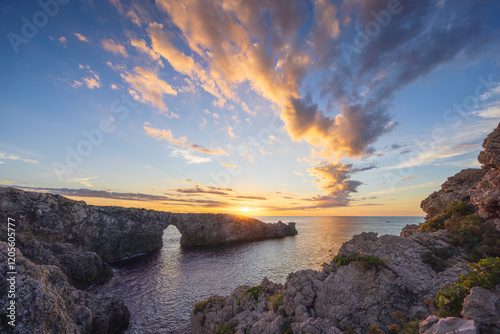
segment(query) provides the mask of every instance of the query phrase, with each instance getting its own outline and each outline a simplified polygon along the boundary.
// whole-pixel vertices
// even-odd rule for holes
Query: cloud
[[[74,33],[74,34],[80,41],[89,43],[88,38],[83,35],[79,33]]]
[[[196,164],[205,163],[211,161],[211,159],[206,157],[199,157],[193,154],[193,150],[187,149],[182,149],[170,147],[171,151],[170,156],[175,157],[181,157],[188,161],[186,162],[189,164]]]
[[[304,199],[302,200],[315,202],[315,204],[311,206],[306,206],[309,208],[323,208],[343,206],[348,206],[351,200],[350,195],[352,193],[357,193],[357,188],[364,183],[356,180],[351,180],[351,176],[352,174],[377,168],[373,165],[362,167],[355,167],[351,164],[333,163],[322,162],[319,166],[308,169],[308,172],[317,178],[313,181],[328,195],[319,195]]]
[[[11,185],[15,183],[13,182],[8,180],[2,179],[0,179],[0,185]]]
[[[160,67],[164,67],[163,63],[160,58],[161,56],[152,49],[146,45],[146,42],[142,39],[131,39],[130,44],[136,48],[141,52],[147,55],[152,59],[158,63]]]
[[[202,153],[214,155],[218,156],[225,155],[229,154],[219,147],[215,149],[210,149],[195,143],[189,143],[186,137],[175,138],[172,133],[170,129],[167,130],[163,129],[157,129],[149,127],[147,122],[143,127],[147,135],[148,135],[158,140],[160,139],[179,146],[183,147],[187,147]]]
[[[174,191],[179,193],[190,194],[203,194],[224,195],[228,195],[228,192],[233,192],[233,190],[228,188],[219,188],[211,186],[201,187],[203,186],[197,185],[195,187],[191,188],[185,188],[171,189]]]
[[[95,177],[79,178],[73,178],[68,180],[69,182],[73,182],[80,183],[85,186],[91,188],[93,188],[93,186],[90,181],[97,178],[99,176],[93,176]]]
[[[19,161],[33,164],[37,164],[40,162],[39,161],[32,159],[23,157],[16,154],[12,154],[1,151],[0,152],[0,160],[4,160]]]
[[[173,35],[163,31],[163,25],[158,23],[151,24],[148,29],[153,49],[167,59],[176,71],[189,77],[218,99],[240,100],[233,92],[239,84],[248,83],[252,89],[281,108],[281,117],[291,138],[304,141],[323,149],[321,154],[337,157],[360,157],[376,153],[372,146],[380,137],[392,131],[397,125],[389,111],[396,92],[435,70],[438,66],[455,61],[459,58],[463,61],[494,53],[487,49],[494,40],[480,22],[485,8],[463,0],[451,9],[445,2],[442,9],[430,0],[414,2],[404,1],[402,12],[391,16],[390,26],[382,28],[361,47],[346,58],[345,46],[356,47],[355,42],[360,39],[354,26],[359,23],[361,30],[376,22],[372,14],[387,9],[387,0],[337,2],[335,5],[325,0],[314,1],[312,22],[305,3],[297,1],[274,1],[265,5],[260,1],[246,1],[224,2],[189,0],[182,2],[159,0],[156,5],[168,13],[186,41],[188,51],[183,53],[171,43]],[[327,109],[320,109],[301,82],[307,74],[316,69],[324,70],[325,80],[320,84],[321,98],[328,100]],[[303,29],[313,22],[309,35],[304,39]],[[201,58],[200,62],[195,61],[194,54]]]
[[[267,198],[260,196],[235,196],[234,198],[240,199],[255,200],[267,200]]]
[[[111,84],[110,87],[111,89],[116,90],[118,89],[118,86],[115,84]]]
[[[92,77],[87,77],[83,78],[83,80],[89,89],[100,88],[101,86],[99,79],[100,78],[96,75]]]
[[[500,84],[497,83],[497,85],[488,91],[483,94],[479,97],[479,108],[472,113],[478,117],[487,118],[500,118]]]
[[[126,16],[130,18],[136,25],[140,27],[141,25],[140,19],[139,18],[136,12],[131,9],[127,12]]]
[[[122,79],[132,87],[128,91],[135,100],[152,105],[158,108],[161,113],[166,115],[171,118],[178,118],[178,116],[172,112],[168,113],[168,109],[163,100],[164,95],[177,95],[177,91],[173,88],[165,81],[159,78],[155,72],[152,72],[140,67],[134,67],[134,73],[130,73],[126,72],[121,74]]]
[[[237,168],[241,167],[239,166],[234,164],[228,163],[222,163],[220,164],[227,167]]]
[[[404,169],[413,167],[430,165],[440,161],[480,151],[480,145],[470,143],[475,142],[480,143],[498,124],[498,119],[483,119],[474,121],[459,120],[459,122],[437,124],[423,136],[427,140],[419,141],[415,141],[409,147],[408,154],[403,156],[399,154],[400,162],[392,166],[384,167],[384,169],[394,170],[395,169]]]
[[[238,136],[234,134],[233,129],[230,125],[227,130],[228,135],[232,138],[238,138]]]
[[[49,188],[17,187],[21,189],[36,191],[41,192],[48,192],[54,194],[58,194],[63,196],[80,197],[87,197],[102,198],[122,200],[142,201],[146,202],[151,201],[162,201],[170,199],[168,196],[154,195],[139,193],[122,193],[106,191],[102,190],[80,189],[58,188]]]
[[[107,51],[112,53],[116,55],[122,55],[122,56],[127,58],[128,56],[125,46],[116,43],[114,40],[110,39],[103,39],[101,42],[102,47]]]
[[[57,40],[65,47],[66,47],[67,41],[66,37],[62,36]]]

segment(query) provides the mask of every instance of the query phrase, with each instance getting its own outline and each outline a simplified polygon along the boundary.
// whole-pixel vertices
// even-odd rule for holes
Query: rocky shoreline
[[[500,333],[500,215],[500,125],[483,142],[484,151],[478,156],[483,169],[467,169],[448,179],[439,190],[422,201],[422,208],[427,213],[426,224],[406,226],[399,236],[378,236],[374,233],[361,233],[344,244],[330,263],[325,265],[322,271],[306,270],[290,273],[284,285],[271,282],[265,277],[259,286],[239,286],[228,296],[214,296],[197,303],[191,313],[192,334],[221,333],[279,334],[288,333],[302,334],[407,333],[444,334],[454,333],[471,334]]]
[[[16,327],[12,328],[8,323],[11,319],[6,311],[10,301],[8,297],[9,283],[5,280],[0,281],[0,332],[27,333],[117,333],[128,325],[130,315],[120,296],[90,293],[88,288],[105,282],[113,276],[113,271],[107,263],[158,250],[162,247],[163,230],[172,224],[182,233],[180,244],[187,247],[278,238],[297,234],[294,223],[283,223],[267,224],[255,219],[231,214],[182,214],[132,208],[91,206],[82,201],[75,201],[58,195],[25,191],[13,188],[0,188],[0,220],[7,222],[10,217],[15,223],[15,263],[17,272],[16,283]],[[8,254],[7,223],[0,226],[0,271],[5,278],[10,271],[7,259],[14,254]]]

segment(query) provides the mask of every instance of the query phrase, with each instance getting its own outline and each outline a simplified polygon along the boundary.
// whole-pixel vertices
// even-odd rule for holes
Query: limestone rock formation
[[[24,191],[12,188],[0,188],[0,220],[15,219],[16,245],[19,263],[19,302],[18,323],[23,323],[15,329],[20,333],[115,333],[128,324],[129,314],[120,296],[94,294],[88,291],[84,294],[81,290],[100,284],[112,277],[113,273],[107,262],[157,250],[162,247],[163,230],[171,224],[175,225],[182,234],[181,245],[191,246],[282,237],[297,234],[294,223],[266,224],[255,219],[235,215],[193,214],[176,214],[151,210],[93,206],[81,201],[74,201],[58,195]],[[1,224],[0,229],[1,240],[7,240],[6,224]],[[5,306],[8,301],[3,292],[0,296],[0,304]],[[0,285],[0,293],[5,291],[5,280]],[[6,323],[5,313],[1,316],[2,326]],[[5,264],[5,253],[1,263]]]
[[[478,161],[482,164],[484,169],[490,169],[494,168],[497,169],[500,165],[500,125],[491,133],[490,133],[484,141],[483,144],[484,151],[481,152],[478,157]]]
[[[266,224],[256,219],[247,217],[230,214],[173,214],[169,222],[176,226],[182,235],[180,242],[182,246],[193,246],[255,240],[277,238],[289,235],[293,235],[297,234],[294,223],[285,224],[281,222],[274,224]]]
[[[426,219],[430,219],[440,213],[448,205],[453,201],[466,201],[471,203],[476,209],[479,215],[485,220],[500,230],[500,123],[497,128],[487,136],[483,143],[484,150],[479,154],[478,160],[482,165],[482,169],[465,169],[450,178],[441,186],[441,190],[435,192],[421,202],[421,207],[427,214]]]
[[[434,316],[430,316],[422,322],[420,324],[419,332],[423,334],[449,334],[453,333],[468,334],[480,334],[479,329],[477,325],[474,321],[451,317],[439,319],[438,317]]]
[[[478,325],[481,331],[485,333],[500,333],[500,285],[495,290],[491,291],[480,287],[476,287],[472,288],[470,294],[465,299],[462,312],[462,316],[466,319],[475,321]]]
[[[449,177],[447,181],[443,183],[440,190],[434,192],[421,202],[421,207],[427,214],[426,219],[430,219],[441,213],[443,209],[447,207],[452,201],[456,202],[461,201],[470,201],[470,191],[476,187],[478,182],[482,179],[487,172],[486,170],[469,168],[471,169],[465,169],[453,176]]]
[[[207,333],[218,324],[234,323],[239,332],[246,330],[252,333],[280,333],[275,330],[288,321],[295,333],[338,333],[350,326],[359,333],[367,333],[371,325],[386,327],[395,322],[393,312],[400,312],[410,319],[426,316],[431,311],[424,302],[426,298],[434,298],[440,287],[449,284],[462,274],[469,270],[466,261],[455,261],[455,265],[447,270],[438,274],[422,261],[422,253],[428,249],[416,241],[400,237],[387,235],[379,237],[374,233],[363,233],[356,236],[341,247],[338,255],[345,257],[353,255],[373,255],[383,259],[384,264],[376,267],[367,267],[358,261],[354,261],[346,265],[338,265],[333,261],[324,267],[323,271],[305,270],[289,274],[283,289],[284,297],[282,309],[274,312],[268,299],[282,286],[266,281],[261,284],[263,288],[255,305],[235,304],[247,287],[239,287],[228,297],[217,297],[212,304],[191,317],[193,333]],[[441,244],[448,248],[450,244]]]
[[[36,239],[45,244],[64,243],[73,244],[77,250],[95,252],[102,260],[107,262],[161,249],[163,232],[170,224],[175,225],[182,234],[181,245],[192,246],[283,237],[297,234],[294,223],[266,224],[256,219],[228,214],[181,214],[133,208],[89,206],[82,201],[75,201],[61,196],[44,193],[28,192],[12,188],[0,188],[0,212],[16,217],[20,217],[21,228],[30,240],[36,234]]]
[[[470,190],[471,198],[471,202],[475,205],[479,207],[479,215],[484,219],[500,230],[500,150],[500,123],[499,126],[484,140],[483,145],[484,150],[479,155],[478,160],[483,165],[482,168],[487,171],[486,175],[478,182],[477,187]]]
[[[120,297],[112,296],[94,296],[90,299],[86,297],[84,293],[71,285],[62,271],[55,265],[38,265],[33,263],[17,249],[16,254],[16,266],[18,274],[16,278],[16,296],[15,329],[7,323],[13,319],[6,316],[7,307],[10,302],[7,292],[9,288],[7,281],[3,278],[0,282],[0,326],[1,332],[24,333],[76,333],[80,334],[103,333],[115,333],[128,324],[129,314]],[[9,272],[7,265],[7,251],[8,247],[5,242],[0,242],[0,272],[5,273]],[[105,309],[109,316],[103,319],[103,306],[111,301],[115,307],[111,309]],[[101,331],[94,331],[95,327],[105,329]]]

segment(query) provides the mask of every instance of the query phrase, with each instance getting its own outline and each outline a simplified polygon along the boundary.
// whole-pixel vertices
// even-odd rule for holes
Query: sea
[[[320,270],[323,262],[329,263],[344,242],[349,240],[354,235],[364,232],[375,232],[379,234],[399,235],[404,225],[423,223],[423,217],[343,217],[336,216],[323,217],[254,217],[267,223],[284,222],[295,222],[298,235],[286,238],[206,247],[186,248],[180,246],[180,232],[173,226],[169,226],[164,232],[162,249],[156,253],[138,258],[127,263],[113,266],[114,277],[104,285],[93,288],[96,292],[120,294],[131,313],[130,325],[124,333],[168,333],[185,334],[190,333],[190,321],[189,316],[194,303],[214,295],[228,295],[239,285],[258,285],[265,276],[271,281],[283,283],[290,272],[306,269]]]

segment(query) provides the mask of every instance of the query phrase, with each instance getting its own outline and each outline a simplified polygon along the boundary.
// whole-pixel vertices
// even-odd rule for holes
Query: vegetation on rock
[[[437,272],[441,272],[445,270],[451,266],[449,262],[445,261],[447,260],[456,254],[456,251],[452,247],[440,248],[435,248],[429,247],[429,251],[423,253],[422,258],[423,262],[428,264]]]
[[[465,275],[460,276],[459,281],[451,285],[442,287],[436,297],[437,315],[441,317],[461,317],[464,299],[469,295],[470,291],[473,287],[480,287],[490,289],[500,284],[500,258],[495,258],[482,259],[477,263],[468,265],[474,270]]]
[[[199,301],[194,304],[194,314],[196,314],[199,312],[203,311],[206,307],[210,308],[212,305],[212,300],[210,297],[203,301]]]
[[[238,300],[238,304],[240,303],[243,298],[247,295],[249,295],[249,299],[252,298],[255,300],[255,304],[257,305],[258,303],[258,299],[260,292],[264,290],[264,289],[261,285],[257,285],[249,288],[242,294]]]
[[[279,291],[277,293],[270,297],[269,296],[269,301],[271,304],[271,309],[276,313],[278,312],[278,308],[283,305],[284,297],[284,296],[283,292]]]
[[[214,334],[235,334],[236,332],[236,326],[232,323],[231,322],[223,326],[216,324],[215,327]]]
[[[359,253],[361,254],[350,256],[342,256],[338,255],[334,257],[334,262],[338,265],[347,265],[353,261],[357,261],[361,263],[365,268],[373,268],[384,265],[384,261],[379,257],[371,255],[363,255],[363,253]]]
[[[473,214],[474,208],[470,203],[460,201],[458,202],[453,202],[443,210],[441,214],[427,221],[420,227],[421,231],[436,231],[445,229],[451,233],[452,243],[460,247],[464,248],[468,255],[469,261],[477,261],[483,258],[490,257],[495,257],[500,255],[500,233],[492,225],[485,223],[480,216]],[[437,271],[445,270],[444,263],[434,257],[445,258],[436,254],[426,254],[424,260],[432,266]]]
[[[449,206],[444,209],[441,214],[431,219],[426,222],[420,227],[421,231],[437,231],[445,228],[444,224],[446,220],[450,218],[454,215],[461,216],[465,216],[474,213],[474,207],[469,203],[462,201],[456,202],[451,202]]]

